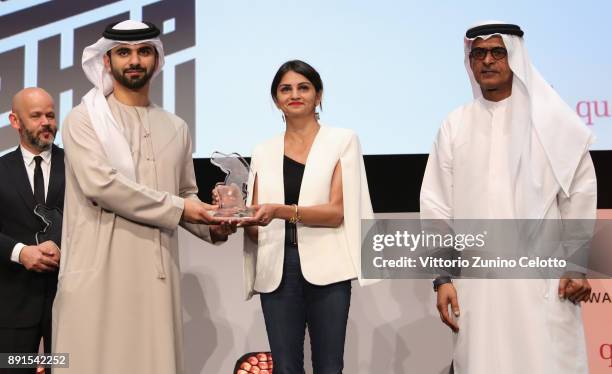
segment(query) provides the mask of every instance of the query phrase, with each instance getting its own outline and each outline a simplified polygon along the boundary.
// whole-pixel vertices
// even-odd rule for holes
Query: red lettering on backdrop
[[[578,115],[579,116],[584,119],[586,119],[586,123],[587,125],[591,125],[593,124],[592,119],[591,106],[589,101],[579,101],[576,106],[576,111]]]
[[[610,360],[610,365],[607,367],[612,367],[612,344],[602,344],[600,347],[600,355],[603,360]]]
[[[604,100],[600,102],[594,101],[594,109],[596,117],[610,117],[610,115],[608,109],[608,102]],[[604,112],[600,114],[599,112],[599,108],[600,104],[604,108]]]
[[[579,101],[576,106],[576,112],[589,126],[594,124],[594,119],[599,118],[608,118],[612,117],[610,114],[610,106],[608,100],[594,100],[592,101]]]

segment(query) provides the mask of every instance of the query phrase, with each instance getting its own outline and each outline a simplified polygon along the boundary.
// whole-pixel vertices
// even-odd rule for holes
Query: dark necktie
[[[41,156],[35,156],[34,159],[36,164],[34,171],[34,195],[35,199],[38,204],[44,204],[45,202],[44,180],[41,166],[42,158]]]

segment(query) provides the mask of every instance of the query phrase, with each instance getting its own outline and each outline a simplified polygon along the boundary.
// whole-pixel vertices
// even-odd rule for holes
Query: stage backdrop
[[[612,32],[612,3],[608,1],[568,2],[541,0],[436,2],[381,0],[375,1],[335,0],[287,1],[275,0],[255,1],[135,0],[127,1],[105,0],[7,0],[0,3],[0,152],[14,145],[14,132],[6,126],[12,94],[25,86],[42,86],[54,96],[62,120],[90,87],[80,67],[82,49],[96,40],[108,23],[129,18],[150,20],[161,28],[167,57],[164,72],[155,83],[153,100],[183,118],[190,126],[195,142],[195,157],[209,157],[212,151],[238,151],[247,156],[255,144],[283,130],[283,123],[270,98],[269,86],[276,69],[286,60],[298,58],[309,62],[320,71],[325,85],[322,118],[325,124],[355,129],[361,137],[365,154],[401,154],[428,153],[437,128],[448,112],[470,100],[471,92],[463,62],[463,36],[467,28],[478,20],[499,19],[520,24],[525,31],[526,44],[536,66],[598,137],[593,149],[612,150],[612,108],[610,63],[612,50],[605,47]]]
[[[593,149],[612,150],[610,48],[606,48],[612,29],[609,19],[612,4],[606,0],[577,3],[541,0],[439,2],[395,1],[312,0],[307,2],[272,0],[261,1],[131,0],[6,0],[0,2],[0,154],[17,145],[16,132],[7,126],[12,96],[23,87],[40,86],[49,91],[55,99],[60,121],[91,87],[79,66],[83,48],[97,40],[106,24],[128,18],[150,20],[162,28],[166,54],[166,67],[152,88],[153,101],[187,120],[195,142],[194,157],[208,157],[214,150],[250,153],[253,145],[282,130],[283,123],[270,98],[269,85],[279,64],[295,57],[309,62],[321,72],[325,86],[322,120],[329,125],[352,128],[360,135],[365,153],[395,159],[390,154],[427,154],[439,124],[449,111],[470,100],[471,93],[463,63],[462,37],[467,27],[477,20],[500,19],[520,24],[526,32],[527,47],[536,66],[599,138]],[[182,230],[180,235],[187,373],[230,373],[234,362],[244,353],[268,348],[258,297],[243,302],[241,234],[234,235],[223,247],[204,244]],[[364,288],[354,287],[346,347],[346,373],[446,373],[450,364],[451,334],[437,317],[430,281],[394,280]],[[591,364],[594,374],[611,372],[610,282],[597,282],[598,299],[584,306]],[[419,185],[413,180],[396,193],[399,200],[409,187],[413,199]],[[390,181],[398,176],[392,173],[370,182]]]

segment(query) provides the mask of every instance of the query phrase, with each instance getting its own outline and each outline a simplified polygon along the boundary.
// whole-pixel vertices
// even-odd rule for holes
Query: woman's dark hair
[[[323,89],[323,84],[319,73],[309,64],[300,60],[292,60],[284,63],[278,70],[273,79],[271,86],[271,94],[272,98],[276,103],[276,93],[279,85],[284,75],[290,71],[300,74],[307,78],[314,87],[317,94],[321,93]]]

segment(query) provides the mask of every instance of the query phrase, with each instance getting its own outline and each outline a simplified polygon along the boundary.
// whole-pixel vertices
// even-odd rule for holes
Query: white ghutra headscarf
[[[119,172],[132,180],[136,181],[134,163],[129,145],[124,135],[118,126],[105,99],[113,90],[113,79],[110,72],[104,66],[103,57],[107,52],[118,45],[127,44],[131,45],[144,43],[152,45],[156,49],[158,57],[157,65],[152,78],[158,75],[164,64],[164,55],[163,46],[158,36],[161,32],[152,24],[131,20],[128,20],[108,26],[100,39],[95,43],[84,49],[82,59],[82,67],[88,79],[94,86],[82,99],[87,109],[94,129],[112,166]]]
[[[473,26],[466,33],[464,40],[465,66],[471,82],[474,98],[482,98],[482,93],[471,69],[469,56],[473,41],[477,38],[486,39],[495,35],[500,35],[508,52],[508,62],[513,74],[512,93],[510,99],[510,105],[512,126],[511,140],[510,169],[517,188],[523,191],[523,196],[538,188],[534,183],[533,176],[527,174],[521,164],[536,162],[531,158],[530,143],[536,141],[540,143],[555,177],[562,190],[567,196],[577,168],[585,152],[594,141],[594,136],[577,115],[545,80],[532,64],[529,58],[520,27],[498,21],[486,21]],[[539,216],[544,206],[517,207],[524,212],[530,212],[530,216]],[[536,139],[531,138],[531,129],[535,129]],[[527,197],[524,201],[537,201]]]

